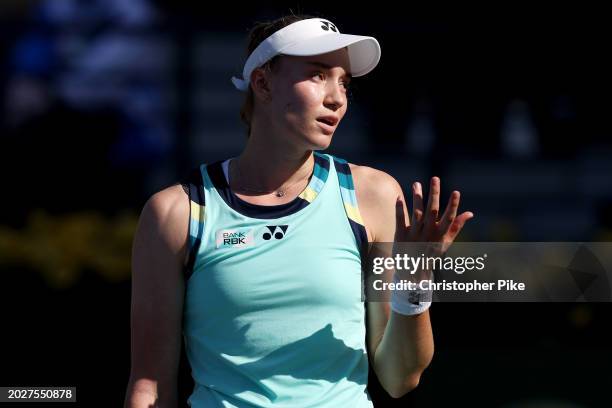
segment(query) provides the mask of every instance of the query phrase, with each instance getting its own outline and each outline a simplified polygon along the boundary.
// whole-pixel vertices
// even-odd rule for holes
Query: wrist
[[[403,315],[415,315],[420,314],[428,310],[431,305],[433,292],[432,290],[425,290],[421,288],[420,282],[413,282],[417,284],[417,288],[413,290],[404,290],[396,289],[401,279],[396,272],[393,279],[396,287],[392,292],[390,305],[392,310]]]

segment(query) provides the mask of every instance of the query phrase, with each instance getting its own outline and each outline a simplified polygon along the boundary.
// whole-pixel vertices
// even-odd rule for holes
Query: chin
[[[331,143],[336,130],[336,128],[322,128],[317,126],[304,136],[312,146],[312,150],[323,150],[328,148]]]
[[[327,149],[330,145],[334,134],[335,134],[335,129],[332,131],[329,130],[325,131],[318,127],[315,127],[307,129],[297,129],[292,132],[288,131],[295,134],[298,140],[304,145],[306,149],[313,150],[323,150]]]
[[[319,133],[315,133],[310,135],[306,135],[305,139],[308,145],[310,150],[323,150],[327,149],[330,145],[332,140],[333,134],[329,135]]]

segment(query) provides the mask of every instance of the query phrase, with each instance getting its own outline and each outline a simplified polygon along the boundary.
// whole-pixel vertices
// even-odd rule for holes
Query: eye
[[[311,76],[314,77],[316,77],[322,80],[325,80],[325,74],[321,71],[314,71]]]

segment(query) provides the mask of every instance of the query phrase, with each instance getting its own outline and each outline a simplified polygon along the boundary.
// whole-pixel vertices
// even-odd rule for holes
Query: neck
[[[314,165],[314,158],[312,151],[282,142],[283,138],[272,136],[272,133],[262,133],[253,128],[244,150],[238,157],[235,164],[239,166],[240,184],[251,186],[258,189],[270,191],[281,190],[286,186],[291,186],[309,177]]]

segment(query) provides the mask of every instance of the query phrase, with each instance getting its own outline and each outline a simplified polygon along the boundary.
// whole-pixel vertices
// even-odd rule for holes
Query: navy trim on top
[[[354,221],[347,215],[347,218],[352,231],[356,239],[360,252],[367,252],[368,248],[368,240],[367,233],[365,226]],[[347,178],[346,181],[348,185],[346,187],[351,189],[353,194],[356,194],[354,186],[353,176],[348,162],[335,156],[332,156],[334,160],[334,165],[339,178],[342,174]],[[357,206],[358,211],[358,202],[356,202]],[[339,181],[339,185],[343,184]]]
[[[192,275],[195,262],[202,241],[203,227],[199,222],[197,231],[191,231],[192,221],[191,223],[192,213],[191,215],[192,208],[191,201],[203,206],[205,205],[205,200],[204,185],[201,171],[199,166],[191,171],[189,175],[185,179],[180,182],[186,190],[190,201],[189,218],[188,259],[183,271],[185,278],[188,279]]]
[[[206,166],[206,170],[215,188],[226,204],[238,212],[244,215],[252,218],[267,219],[274,219],[290,215],[304,208],[310,203],[298,196],[293,200],[285,204],[273,205],[259,205],[247,202],[236,195],[230,188],[225,177],[222,166],[223,160],[218,161]],[[315,169],[313,169],[308,186],[312,187],[314,180],[314,175],[317,165],[329,169],[329,160],[322,154],[314,152],[315,164]]]

